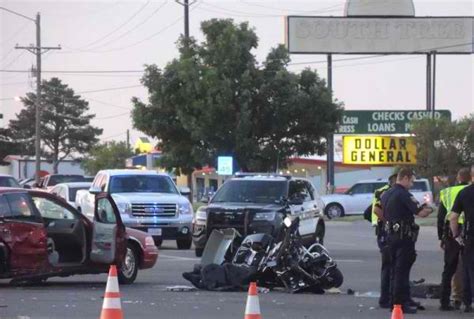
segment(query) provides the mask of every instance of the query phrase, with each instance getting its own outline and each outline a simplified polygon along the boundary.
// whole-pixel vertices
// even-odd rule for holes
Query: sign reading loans
[[[416,164],[416,147],[414,138],[410,137],[378,136],[343,136],[343,164],[390,165],[411,165]]]
[[[337,134],[409,134],[411,130],[411,121],[418,120],[425,118],[429,118],[432,116],[431,111],[422,111],[418,110],[406,111],[407,110],[384,111],[379,110],[373,111],[359,111],[352,110],[348,111],[344,111],[343,115],[338,127]],[[448,110],[439,110],[434,112],[434,118],[437,119],[444,118],[451,121],[451,112]]]

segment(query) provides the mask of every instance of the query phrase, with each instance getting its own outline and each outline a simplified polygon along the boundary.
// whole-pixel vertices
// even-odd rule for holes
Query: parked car
[[[84,176],[75,174],[51,174],[43,177],[39,186],[41,188],[49,190],[54,186],[60,183],[79,182],[83,182],[84,180]]]
[[[62,183],[58,184],[51,188],[50,192],[64,199],[73,207],[77,208],[75,198],[76,200],[76,195],[79,190],[88,190],[92,184],[91,182],[74,182],[72,183]]]
[[[142,232],[125,228],[118,209],[110,195],[102,193],[96,196],[93,221],[88,219],[60,198],[50,193],[39,190],[32,190],[0,188],[0,278],[10,278],[14,281],[42,281],[54,276],[66,276],[80,274],[91,274],[106,273],[112,264],[118,265],[118,278],[121,283],[130,284],[136,279],[138,269],[152,268],[158,256],[158,251],[151,237]]]
[[[196,255],[201,256],[211,232],[215,229],[235,228],[243,237],[256,233],[263,233],[278,237],[282,228],[282,224],[285,216],[300,217],[299,232],[306,244],[311,244],[316,242],[323,243],[325,232],[325,224],[323,218],[324,204],[314,186],[308,180],[289,176],[265,174],[239,174],[225,182],[217,191],[208,204],[198,209],[193,220],[193,239],[196,249]]]
[[[33,178],[25,178],[27,179],[20,180],[19,185],[20,183],[20,187],[27,189],[29,189],[33,188],[35,183],[35,179]]]
[[[77,208],[90,219],[93,215],[94,200],[97,193],[104,192],[112,195],[120,211],[123,222],[128,227],[145,231],[154,238],[157,246],[161,245],[162,240],[176,240],[178,249],[190,249],[192,244],[191,230],[192,224],[193,209],[187,197],[189,193],[184,191],[180,192],[171,178],[167,174],[159,173],[155,171],[117,169],[119,170],[103,170],[98,172],[93,182],[89,192],[79,191],[76,197]]]
[[[364,210],[369,206],[372,200],[375,190],[387,184],[387,181],[382,179],[374,179],[370,180],[361,180],[348,189],[344,194],[338,194],[326,195],[321,197],[325,204],[325,214],[330,218],[342,217],[348,215],[363,214]],[[410,191],[419,202],[432,202],[433,197],[428,179],[417,179]]]
[[[0,187],[12,187],[17,188],[21,187],[17,180],[13,177],[14,176],[4,174],[0,174]]]

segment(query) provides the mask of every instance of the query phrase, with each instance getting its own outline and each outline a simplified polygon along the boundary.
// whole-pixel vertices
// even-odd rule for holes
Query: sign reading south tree
[[[405,134],[410,133],[412,121],[432,117],[431,111],[413,110],[375,110],[350,110],[344,112],[337,131],[336,134]],[[439,110],[434,112],[434,119],[444,118],[451,121],[451,112],[448,110]]]
[[[343,164],[372,165],[411,165],[416,164],[416,145],[413,137],[376,136],[352,136],[343,136]]]

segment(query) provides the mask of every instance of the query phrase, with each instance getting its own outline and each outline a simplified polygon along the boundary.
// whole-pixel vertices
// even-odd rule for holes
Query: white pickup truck
[[[321,196],[321,198],[325,204],[325,214],[330,218],[342,217],[346,215],[363,214],[364,210],[369,206],[373,198],[375,190],[387,184],[387,180],[377,179],[372,180],[362,180],[356,183],[343,194],[334,194]],[[409,190],[420,203],[432,203],[433,197],[428,179],[418,179],[414,181],[414,186]]]
[[[154,171],[132,170],[119,169],[121,170],[102,170],[97,173],[89,190],[79,190],[76,196],[76,207],[86,216],[92,219],[95,198],[96,194],[103,192],[111,194],[120,211],[121,217],[126,227],[143,230],[153,237],[157,246],[161,245],[162,240],[176,240],[178,249],[190,249],[192,242],[191,234],[193,210],[189,200],[185,197],[186,193],[184,189],[180,192],[170,177],[166,174],[161,174]]]

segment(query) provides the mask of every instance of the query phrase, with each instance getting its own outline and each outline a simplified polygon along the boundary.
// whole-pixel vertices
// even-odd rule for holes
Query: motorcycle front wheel
[[[336,267],[334,267],[329,269],[327,274],[326,275],[322,280],[324,288],[324,289],[337,288],[338,288],[343,284],[344,278],[342,272]]]

